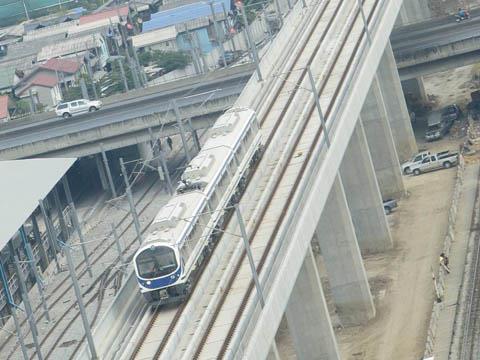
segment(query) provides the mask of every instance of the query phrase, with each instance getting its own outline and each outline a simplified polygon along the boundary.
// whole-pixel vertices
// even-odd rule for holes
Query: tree
[[[182,69],[186,67],[191,61],[190,56],[183,52],[174,52],[158,51],[154,51],[152,55],[152,59],[156,66],[163,68],[165,72],[169,72],[178,69]]]

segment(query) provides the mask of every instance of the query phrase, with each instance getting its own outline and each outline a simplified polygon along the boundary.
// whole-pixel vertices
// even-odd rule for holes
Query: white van
[[[68,118],[74,115],[82,113],[91,112],[99,110],[102,106],[102,102],[97,100],[92,101],[84,99],[77,100],[59,104],[55,109],[57,115],[64,118]]]

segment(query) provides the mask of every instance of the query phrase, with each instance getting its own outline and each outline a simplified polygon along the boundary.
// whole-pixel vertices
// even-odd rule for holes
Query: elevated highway
[[[0,127],[0,159],[16,159],[35,156],[59,156],[63,157],[74,156],[78,157],[99,153],[99,143],[104,143],[105,149],[110,150],[149,140],[148,127],[154,131],[162,129],[164,136],[178,133],[178,127],[174,124],[176,120],[171,100],[176,98],[183,119],[190,118],[195,129],[207,127],[215,116],[232,105],[242,90],[252,73],[252,64],[247,64],[226,69],[200,77],[187,79],[173,83],[118,96],[106,100],[104,108],[98,112],[75,116],[69,119],[59,118],[52,113],[44,114],[37,119],[12,122]]]
[[[391,40],[401,79],[406,80],[470,64],[477,63],[480,53],[480,9],[474,9],[469,20],[457,23],[453,15],[445,18],[431,20],[398,28],[392,33]]]
[[[197,129],[206,127],[217,114],[232,105],[255,69],[251,63],[221,70],[202,76],[182,80],[105,99],[105,109],[98,113],[82,115],[73,119],[66,120],[59,118],[53,113],[42,114],[33,119],[13,122],[0,127],[0,159],[15,159],[34,156],[84,156],[99,152],[99,143],[103,143],[106,150],[110,150],[139,143],[148,140],[148,127],[157,130],[162,129],[167,136],[178,132],[178,127],[173,126],[171,114],[166,112],[171,106],[170,99],[190,95],[189,101],[180,100],[185,117],[193,118],[193,127]],[[471,19],[457,24],[453,17],[437,19],[398,28],[391,34],[391,41],[401,79],[406,80],[416,78],[420,76],[476,62],[480,53],[480,9],[472,12]],[[218,91],[204,107],[200,105],[214,90]]]

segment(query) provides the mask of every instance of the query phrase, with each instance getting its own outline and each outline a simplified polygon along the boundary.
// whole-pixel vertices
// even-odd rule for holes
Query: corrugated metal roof
[[[3,90],[8,89],[12,87],[14,82],[14,78],[16,66],[15,64],[8,64],[10,65],[6,65],[0,66],[0,90]]]
[[[171,26],[164,28],[155,30],[148,32],[142,33],[131,38],[133,46],[138,48],[152,45],[175,39],[178,33],[176,30],[175,26]]]
[[[48,60],[47,61],[47,62],[39,66],[42,67],[40,68],[56,71],[72,74],[76,73],[80,68],[80,63],[74,60],[56,58],[52,58]]]
[[[197,3],[189,4],[158,12],[158,13],[152,15],[152,19],[143,24],[143,31],[148,31],[182,23],[203,17],[211,17],[211,11],[209,3],[198,2]],[[223,9],[220,1],[219,2],[214,3],[214,13],[223,15]],[[222,0],[225,6],[227,13],[230,9],[230,0]]]
[[[90,49],[96,48],[101,46],[101,34],[93,34],[85,36],[69,39],[65,39],[65,40],[56,44],[53,44],[43,47],[37,56],[37,61],[43,61],[52,58],[57,57],[64,56],[77,53]]]
[[[0,174],[6,174],[6,176],[0,176],[0,217],[2,226],[0,226],[0,249],[2,249],[29,217],[37,207],[39,199],[44,199],[47,195],[73,164],[76,159],[72,158],[56,158],[54,159],[32,159],[8,161],[0,161]]]

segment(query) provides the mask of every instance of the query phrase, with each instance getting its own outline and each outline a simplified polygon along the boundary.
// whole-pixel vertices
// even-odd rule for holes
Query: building
[[[69,39],[65,39],[61,42],[44,46],[37,55],[37,62],[43,62],[48,59],[60,57],[68,57],[72,58],[79,57],[83,57],[90,54],[94,54],[98,61],[101,68],[106,65],[109,55],[108,47],[105,39],[101,33],[94,33],[87,35]]]
[[[8,64],[0,66],[0,93],[10,93],[14,84],[15,73],[16,65],[14,64]]]
[[[62,101],[62,95],[58,78],[54,75],[51,75],[44,72],[35,72],[26,79],[24,79],[14,87],[15,95],[20,98],[30,98],[30,92],[36,105],[42,105],[48,108],[52,108]]]
[[[4,122],[8,122],[10,120],[9,107],[9,100],[8,96],[4,95],[2,96],[0,96],[0,123]]]
[[[151,20],[144,23],[142,33],[132,37],[132,42],[135,47],[156,50],[182,50],[189,51],[192,47],[192,42],[196,43],[203,53],[209,53],[213,48],[216,36],[213,24],[212,14],[210,5],[206,2],[195,2],[186,1],[179,3],[182,5],[174,7],[175,3],[163,7],[156,13],[152,15]],[[230,9],[230,1],[224,0],[223,3],[216,2],[213,7],[217,21],[221,22],[225,21],[226,14]]]
[[[175,26],[167,26],[169,27],[162,28],[155,30],[143,33],[132,37],[132,43],[135,48],[146,48],[150,50],[174,51],[178,50],[177,44],[177,40],[178,32]]]
[[[76,60],[77,59],[71,59],[53,58],[48,60],[43,64],[39,65],[37,72],[41,72],[46,73],[50,75],[55,75],[58,79],[60,84],[67,88],[72,86],[76,84],[76,79],[81,72],[84,67],[83,63]]]
[[[101,32],[111,27],[120,23],[124,24],[129,14],[129,8],[130,7],[125,6],[88,15],[81,16],[75,26],[68,28],[68,36],[70,37],[77,34],[85,33],[94,31]]]

